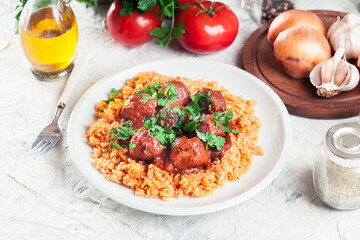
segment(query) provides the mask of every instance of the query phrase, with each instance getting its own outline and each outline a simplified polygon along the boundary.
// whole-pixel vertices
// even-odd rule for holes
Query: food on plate
[[[319,31],[311,27],[300,25],[286,29],[279,34],[274,43],[274,54],[277,62],[291,78],[299,79],[308,77],[310,72],[314,66],[321,62],[330,58],[331,56],[331,48],[325,36]]]
[[[353,14],[347,14],[341,21],[338,16],[338,20],[332,24],[328,31],[327,36],[333,50],[336,51],[340,46],[346,50],[346,59],[355,59],[359,58],[360,54],[360,41],[359,43],[360,35],[360,16]]]
[[[325,36],[326,36],[326,30],[324,25],[321,19],[315,14],[309,11],[303,10],[293,9],[284,12],[278,15],[273,21],[269,27],[268,34],[268,40],[271,45],[273,44],[279,34],[283,31],[294,26],[305,25],[313,28],[317,30]]]
[[[115,0],[111,5],[107,13],[107,24],[110,35],[112,36],[114,40],[126,46],[130,46],[132,47],[141,45],[147,42],[153,38],[153,37],[150,33],[153,29],[160,26],[162,19],[157,16],[160,11],[160,7],[157,5],[150,10],[146,11],[145,13],[141,13],[136,9],[132,12],[121,11],[124,9],[124,3],[118,0]]]
[[[342,91],[348,91],[354,89],[358,85],[359,81],[359,72],[357,68],[353,65],[347,62],[345,57],[346,53],[345,49],[340,47],[338,49],[333,57],[318,64],[313,69],[310,74],[310,78],[311,82],[317,89],[317,95],[325,97],[330,97],[334,96],[338,94]]]
[[[171,77],[154,73],[143,72],[131,79],[119,90],[112,89],[109,99],[100,101],[95,107],[97,120],[90,122],[90,126],[85,135],[89,144],[93,149],[94,166],[102,173],[107,175],[107,179],[134,189],[136,195],[146,197],[153,197],[167,200],[171,197],[178,197],[187,196],[202,197],[213,193],[215,189],[221,187],[225,182],[238,180],[250,167],[254,155],[262,155],[263,151],[257,144],[258,134],[262,125],[254,113],[255,100],[243,100],[243,98],[230,93],[215,82],[194,81],[190,79],[178,77]],[[177,95],[182,101],[177,101]]]
[[[224,49],[231,45],[237,36],[239,23],[237,18],[233,11],[226,5],[219,2],[203,1],[199,2],[199,1],[189,5],[186,9],[180,10],[176,16],[176,24],[183,23],[185,32],[178,40],[181,46],[188,51],[200,54],[204,54],[216,52]]]

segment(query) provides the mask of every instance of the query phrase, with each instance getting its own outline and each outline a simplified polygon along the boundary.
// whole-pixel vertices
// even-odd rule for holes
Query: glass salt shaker
[[[318,196],[324,203],[333,208],[341,210],[348,210],[355,209],[360,207],[360,125],[356,123],[343,123],[334,126],[328,130],[324,141],[321,145],[320,154],[322,155],[316,157],[313,168],[313,179],[316,192]]]

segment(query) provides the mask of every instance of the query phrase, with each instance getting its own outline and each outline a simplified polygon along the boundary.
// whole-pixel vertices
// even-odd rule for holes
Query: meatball
[[[225,143],[225,144],[220,151],[214,148],[211,148],[209,149],[211,160],[213,160],[217,158],[219,159],[224,156],[225,152],[229,150],[231,146],[232,143],[230,134],[228,132],[225,137],[226,142]]]
[[[217,126],[216,125],[215,121],[212,120],[213,116],[214,115],[206,115],[206,116],[203,122],[197,128],[199,132],[204,132],[209,133],[213,132],[215,136],[225,137],[225,133],[223,129],[221,127]]]
[[[174,81],[169,81],[164,84],[161,88],[165,91],[168,87],[170,82],[173,86],[174,85],[176,93],[176,103],[181,105],[184,106],[189,102],[191,93],[190,92],[188,88],[181,82],[180,81],[172,80]]]
[[[163,158],[166,149],[161,147],[161,144],[158,139],[154,136],[149,137],[149,130],[145,128],[144,129],[140,129],[132,138],[130,142],[130,154],[131,158],[138,160],[146,161],[150,162],[157,161]],[[134,143],[135,147],[131,147]]]
[[[123,108],[120,114],[120,116],[122,119],[121,123],[130,120],[133,128],[135,130],[143,126],[146,118],[150,118],[153,115],[157,113],[157,99],[148,99],[148,101],[144,103],[140,101],[144,97],[148,97],[151,95],[147,94],[141,95],[134,94],[130,97],[130,101]]]
[[[162,126],[166,126],[170,128],[170,129],[176,124],[177,124],[181,117],[182,115],[183,117],[183,122],[185,119],[185,115],[181,113],[179,113],[179,110],[182,110],[184,107],[182,105],[178,104],[170,104],[161,109],[159,112],[158,124]]]
[[[210,95],[211,99],[207,102],[204,104],[203,105],[200,101],[199,103],[200,107],[207,109],[205,111],[209,113],[216,113],[220,111],[225,111],[226,109],[226,103],[224,98],[221,92],[207,88],[203,88],[202,90],[197,93],[198,94],[206,94],[210,93]]]
[[[171,152],[167,160],[169,164],[174,165],[172,166],[178,170],[184,170],[188,168],[205,166],[210,160],[210,156],[209,152],[205,150],[204,146],[200,139],[196,137],[189,139],[184,136],[179,138],[176,143]]]

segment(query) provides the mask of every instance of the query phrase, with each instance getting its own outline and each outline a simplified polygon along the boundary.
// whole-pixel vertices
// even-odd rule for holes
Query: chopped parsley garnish
[[[132,143],[131,144],[130,142],[129,147],[134,150],[136,148],[136,144]]]
[[[111,93],[111,97],[107,100],[102,100],[108,104],[112,101],[114,101],[116,97],[117,96],[122,92],[119,90],[115,90],[115,88],[112,88],[110,92]]]
[[[175,86],[170,82],[172,81],[169,81],[168,87],[166,89],[164,93],[164,96],[168,98],[169,99],[176,99],[177,94]]]
[[[209,147],[215,148],[220,151],[225,144],[226,141],[225,138],[218,136],[217,137],[214,133],[200,132],[197,129],[196,131],[197,137],[206,143],[206,150]]]
[[[163,127],[158,125],[157,122],[158,117],[157,116],[153,116],[150,118],[145,120],[144,127],[145,128],[149,129],[149,135],[150,137],[155,136],[163,146],[164,145],[170,144],[172,145],[176,137],[176,133],[177,133],[175,130],[171,129],[166,126]]]
[[[127,121],[119,126],[118,128],[114,128],[108,131],[110,132],[107,133],[114,135],[117,140],[127,140],[131,138],[135,133],[131,124],[130,121]]]
[[[233,112],[229,109],[225,110],[227,111],[222,112],[218,112],[214,114],[212,120],[217,124],[215,125],[221,128],[226,132],[231,132],[235,134],[241,133],[240,132],[240,131],[233,129],[230,128],[230,121],[233,117]]]
[[[104,109],[99,109],[99,112],[104,112]]]
[[[148,94],[151,96],[145,96],[140,100],[142,103],[146,103],[151,99],[158,99],[157,105],[161,107],[163,107],[167,105],[176,103],[176,95],[177,95],[175,87],[170,80],[166,89],[165,90],[161,88],[162,84],[160,80],[155,83],[146,87],[146,88],[140,91],[135,93],[136,94]]]
[[[157,103],[157,105],[163,107],[167,105],[176,103],[177,102],[173,100],[163,99],[159,99]]]
[[[141,103],[146,104],[150,99],[154,99],[153,98],[152,96],[143,96],[140,100]]]
[[[118,144],[113,142],[110,142],[110,148],[117,148],[115,149],[120,150],[121,148],[122,147]]]
[[[159,79],[159,81],[158,81],[153,84],[148,86],[144,89],[134,94],[150,94],[148,95],[153,96],[154,93],[158,94],[159,89],[161,88],[162,84]]]

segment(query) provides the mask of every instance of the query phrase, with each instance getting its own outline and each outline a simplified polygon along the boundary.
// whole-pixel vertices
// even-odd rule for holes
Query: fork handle
[[[54,116],[53,121],[56,121],[57,122],[62,112],[66,105],[65,103],[61,102],[59,102],[57,106],[56,112],[55,112]]]

